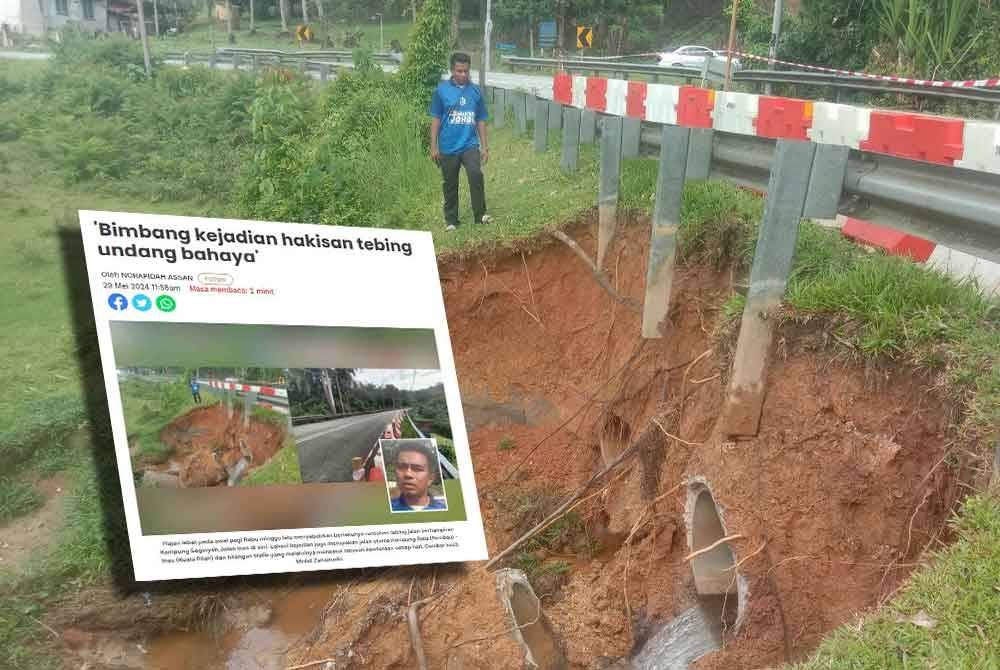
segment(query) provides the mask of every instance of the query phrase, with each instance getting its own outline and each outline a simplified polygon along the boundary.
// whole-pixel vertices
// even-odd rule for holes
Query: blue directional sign
[[[556,21],[544,21],[539,23],[539,47],[546,48],[555,47],[557,43],[557,33],[558,33]]]

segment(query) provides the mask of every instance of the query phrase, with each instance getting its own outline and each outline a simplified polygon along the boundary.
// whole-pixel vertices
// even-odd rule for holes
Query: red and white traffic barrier
[[[763,137],[808,140],[907,159],[1000,174],[1000,123],[877,109],[783,97],[734,92],[720,92],[694,86],[677,86],[599,77],[572,76],[567,73],[559,73],[553,78],[552,95],[556,102],[606,114],[636,118],[652,122],[695,128],[712,128],[722,132]]]
[[[845,236],[865,245],[881,249],[892,255],[903,256],[961,280],[974,280],[985,295],[1000,295],[1000,264],[939,244],[923,238],[856,218],[838,215],[834,223]]]
[[[220,380],[197,380],[198,383],[213,388],[221,390],[231,390],[256,393],[260,395],[287,398],[287,389],[268,386],[219,381]]]

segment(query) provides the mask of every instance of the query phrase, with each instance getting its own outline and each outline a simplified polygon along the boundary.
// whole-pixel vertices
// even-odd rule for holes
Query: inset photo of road
[[[119,367],[118,375],[133,472],[137,485],[176,488],[294,484],[302,482],[291,426],[285,370],[255,367],[239,368]]]
[[[442,468],[456,479],[455,456],[441,371],[430,369],[321,368],[287,369],[287,387],[292,426],[303,482],[381,482],[386,480],[386,468],[378,449],[379,439],[419,438],[435,440],[440,446]]]

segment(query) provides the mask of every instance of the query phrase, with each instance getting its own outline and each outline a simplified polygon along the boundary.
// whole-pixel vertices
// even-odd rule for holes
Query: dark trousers
[[[469,186],[475,223],[479,223],[486,212],[484,181],[480,159],[480,152],[478,148],[471,148],[460,154],[449,155],[441,154],[439,164],[443,175],[444,217],[447,225],[458,226],[458,197],[460,168],[464,165]]]

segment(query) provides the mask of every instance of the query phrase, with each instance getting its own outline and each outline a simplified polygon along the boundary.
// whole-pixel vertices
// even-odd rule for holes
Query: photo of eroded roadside
[[[137,485],[145,487],[189,488],[223,486],[244,486],[302,483],[291,425],[283,370],[261,368],[207,368],[185,369],[169,368],[119,368],[118,374],[133,472]]]

